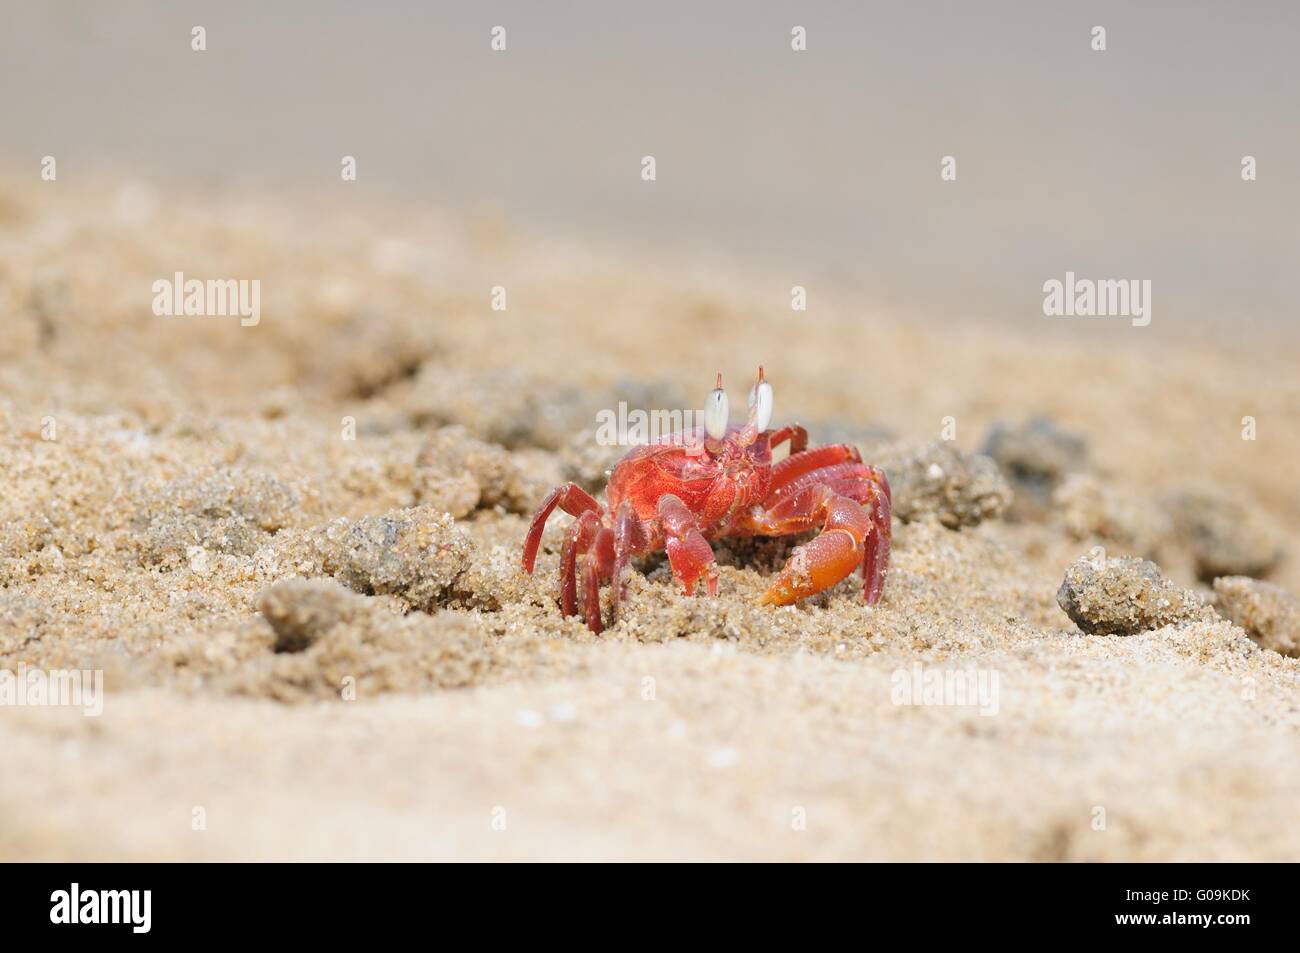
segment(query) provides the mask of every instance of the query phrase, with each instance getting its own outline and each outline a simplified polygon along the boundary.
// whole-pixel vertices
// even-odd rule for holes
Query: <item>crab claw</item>
[[[852,573],[857,566],[863,563],[868,547],[877,545],[877,540],[867,541],[874,528],[870,517],[860,504],[827,488],[821,488],[814,512],[825,516],[822,532],[813,539],[797,547],[761,599],[761,604],[788,605],[800,599],[831,587]]]
[[[837,529],[823,533],[797,548],[760,600],[765,605],[789,605],[800,599],[829,588],[848,576],[862,562],[863,546],[848,530]]]

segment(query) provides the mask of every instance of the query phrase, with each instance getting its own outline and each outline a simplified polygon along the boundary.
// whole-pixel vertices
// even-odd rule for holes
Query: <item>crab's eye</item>
[[[749,409],[754,421],[755,428],[760,432],[768,429],[772,417],[774,400],[774,393],[771,384],[765,380],[760,380],[751,390],[749,397]]]
[[[720,440],[725,436],[729,417],[729,407],[728,398],[724,389],[718,387],[711,391],[707,399],[704,413],[706,433],[713,439]]]

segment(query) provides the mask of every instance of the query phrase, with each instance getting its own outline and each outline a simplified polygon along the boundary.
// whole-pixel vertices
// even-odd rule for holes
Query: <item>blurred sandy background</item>
[[[1131,636],[1083,635],[1055,599],[1067,566],[1092,547],[1155,559],[1174,585],[1210,598],[1215,575],[1259,576],[1300,593],[1295,304],[1283,280],[1295,267],[1297,12],[1290,6],[1066,4],[760,5],[454,4],[4,4],[0,86],[8,90],[0,163],[0,666],[102,667],[110,693],[102,719],[42,708],[0,708],[0,747],[26,770],[0,774],[0,852],[6,857],[1295,859],[1300,666],[1233,613],[1161,620]],[[755,599],[792,544],[722,544],[720,598],[684,600],[654,558],[632,575],[628,618],[597,640],[554,607],[557,517],[536,578],[515,569],[527,517],[549,485],[570,478],[598,486],[609,459],[590,443],[596,409],[697,406],[718,369],[739,392],[761,361],[776,383],[778,420],[801,419],[817,441],[852,440],[897,479],[896,567],[879,608],[865,608],[852,581],[789,611],[760,610]],[[1153,280],[1154,321],[1044,318],[1041,283],[1065,273]],[[174,274],[261,279],[262,323],[153,315],[151,282]],[[892,704],[890,674],[913,664],[1000,672],[1000,714]],[[339,182],[339,157],[357,155],[359,182]],[[490,53],[488,29],[506,25],[510,51]],[[1240,182],[1241,155],[1259,158],[1260,181]],[[958,182],[939,182],[941,155],[958,157]],[[809,288],[809,311],[789,311],[792,284]],[[794,23],[808,27],[808,53],[788,49]],[[1107,26],[1109,51],[1088,50],[1092,25]],[[509,310],[491,312],[488,288],[507,286]],[[39,181],[41,156],[58,158],[58,182]],[[639,181],[643,154],[657,156],[658,182]],[[956,422],[956,446],[935,444],[946,416]],[[189,50],[192,25],[207,27],[207,52]],[[985,445],[998,425],[1023,445]],[[339,700],[342,679],[356,679],[357,702]]]
[[[1157,290],[1157,328],[1200,316],[1247,334],[1257,321],[1286,320],[1294,311],[1288,279],[1296,264],[1300,127],[1294,120],[1300,10],[1287,2],[1023,3],[667,2],[644,6],[561,0],[551,3],[169,3],[6,3],[0,87],[7,89],[2,153],[28,173],[42,154],[58,156],[68,181],[111,167],[132,175],[337,191],[340,155],[359,157],[358,188],[459,207],[490,207],[554,236],[617,240],[656,251],[705,251],[761,260],[779,288],[835,276],[851,279],[906,318],[935,324],[973,315],[1022,317],[1022,334],[1039,333],[1042,282],[1071,268],[1081,275],[1152,278]],[[651,190],[635,177],[641,155],[656,155],[660,178]],[[491,53],[487,33],[496,23],[508,27],[509,52]],[[1243,185],[1238,166],[1246,153],[1259,158],[1260,180]],[[806,26],[810,49],[796,56],[789,46],[792,24]],[[209,31],[206,53],[189,50],[189,29],[199,23]],[[1098,23],[1108,29],[1108,51],[1091,52],[1088,31]],[[942,155],[958,158],[958,183],[938,181]]]

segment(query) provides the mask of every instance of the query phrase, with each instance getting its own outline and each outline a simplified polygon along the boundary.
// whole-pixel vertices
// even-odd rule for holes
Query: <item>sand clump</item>
[[[661,382],[623,379],[596,387],[566,385],[513,368],[471,373],[442,360],[425,362],[407,384],[396,387],[386,396],[418,427],[460,425],[477,438],[514,450],[531,447],[554,451],[563,448],[575,434],[594,423],[598,410],[616,411],[620,402],[633,409],[665,408],[682,410],[692,406],[677,387]]]
[[[1219,613],[1237,625],[1241,626],[1254,641],[1262,647],[1292,657],[1300,657],[1300,603],[1289,593],[1276,585],[1242,576],[1225,576],[1214,580],[1215,605]]]
[[[1166,503],[1176,526],[1192,553],[1198,578],[1207,584],[1220,576],[1242,576],[1263,577],[1272,573],[1282,559],[1284,548],[1276,530],[1258,510],[1235,494],[1216,487],[1194,487],[1172,495]]]
[[[1090,634],[1129,635],[1190,621],[1211,621],[1214,617],[1199,594],[1181,588],[1165,578],[1155,563],[1135,557],[1107,557],[1100,553],[1079,558],[1068,568],[1057,596],[1060,606],[1082,631]]]
[[[1070,537],[1080,541],[1094,539],[1107,545],[1161,563],[1179,546],[1172,517],[1154,499],[1125,487],[1117,487],[1092,473],[1077,473],[1064,478],[1052,494],[1052,505]]]
[[[470,537],[456,527],[454,518],[432,506],[418,506],[356,521],[341,519],[283,540],[280,549],[283,561],[303,576],[331,576],[349,588],[362,594],[395,596],[406,608],[432,612],[451,596],[473,559],[475,545]]]
[[[990,429],[981,452],[995,462],[1014,488],[1015,495],[1008,516],[1015,519],[1044,519],[1050,511],[1053,492],[1069,475],[1088,471],[1091,466],[1086,439],[1080,435],[1066,431],[1049,417],[1038,416],[1015,428],[1000,421]]]
[[[998,517],[1011,503],[1012,491],[991,458],[981,455],[964,455],[948,443],[936,441],[924,444],[895,443],[876,448],[868,461],[884,469],[891,483],[894,516],[906,522],[932,518],[950,528],[977,526],[983,521]]]
[[[421,493],[430,503],[442,505],[458,519],[479,507],[501,507],[510,512],[521,513],[529,511],[552,486],[545,466],[538,466],[536,455],[508,453],[503,447],[473,438],[463,426],[455,425],[436,430],[422,449],[417,461],[426,484]],[[473,486],[472,494],[466,491]]]
[[[273,475],[225,467],[183,475],[154,490],[141,491],[140,513],[135,524],[141,555],[147,565],[175,567],[192,558],[206,558],[207,553],[249,555],[268,542],[272,535],[292,522],[292,513],[300,504],[300,496]]]
[[[577,646],[557,642],[543,632],[503,631],[509,626],[484,624],[481,615],[461,611],[407,612],[400,598],[361,596],[334,581],[297,579],[278,582],[260,595],[257,608],[271,635],[258,637],[265,650],[251,654],[238,665],[212,679],[210,689],[236,695],[269,698],[284,703],[372,700],[387,693],[422,693],[463,688],[537,674],[581,671],[584,664]]]
[[[469,686],[481,682],[495,662],[491,641],[460,613],[403,614],[399,606],[378,599],[367,599],[332,581],[290,580],[271,587],[259,599],[259,611],[275,634],[271,651],[234,673],[226,682],[237,690],[289,701],[307,697],[341,697],[348,700],[390,692],[410,692]]]

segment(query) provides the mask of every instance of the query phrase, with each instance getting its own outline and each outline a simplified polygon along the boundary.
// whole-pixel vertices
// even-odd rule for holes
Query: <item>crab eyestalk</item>
[[[752,444],[759,434],[768,429],[771,421],[774,403],[774,393],[771,384],[766,380],[763,368],[760,364],[757,381],[750,392],[748,401],[749,417],[747,424],[735,437],[743,447]]]
[[[707,399],[704,414],[705,430],[709,437],[716,442],[724,438],[727,429],[729,414],[729,404],[727,395],[722,386],[722,376],[719,372],[715,389],[711,391]]]
[[[771,384],[765,379],[763,366],[759,365],[758,374],[758,379],[751,391],[749,397],[750,422],[759,433],[768,429],[772,418],[774,403],[774,392]]]

